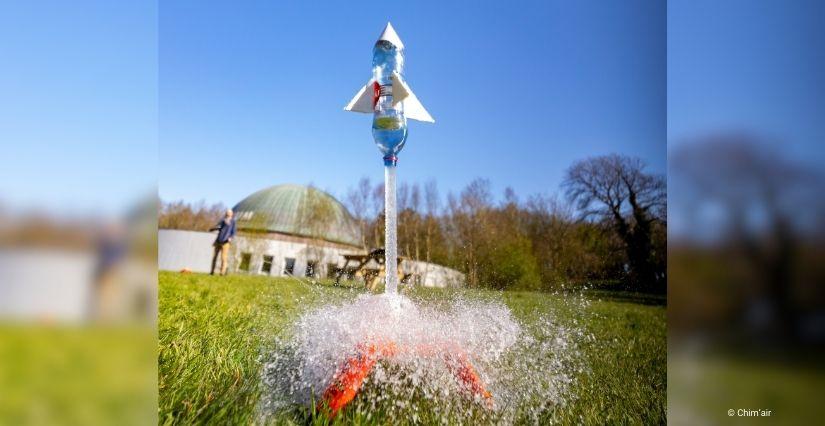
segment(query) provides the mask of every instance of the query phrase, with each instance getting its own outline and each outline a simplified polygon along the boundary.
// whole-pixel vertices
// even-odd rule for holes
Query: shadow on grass
[[[595,299],[637,304],[655,306],[667,306],[667,295],[644,293],[620,290],[591,289],[587,290],[579,291],[582,295],[590,299]]]

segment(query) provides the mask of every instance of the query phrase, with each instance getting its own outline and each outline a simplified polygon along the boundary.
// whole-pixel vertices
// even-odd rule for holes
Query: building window
[[[337,275],[340,270],[340,268],[334,263],[328,263],[327,268],[327,274],[328,278],[336,278]]]
[[[305,276],[308,277],[314,277],[317,264],[317,262],[313,261],[307,261],[307,263],[305,271]]]
[[[264,255],[263,257],[263,261],[261,269],[261,273],[268,275],[271,273],[272,266],[273,262],[273,256],[269,255]]]
[[[284,274],[289,275],[293,275],[294,271],[295,262],[295,258],[285,258],[284,270]]]
[[[250,267],[251,259],[251,253],[242,253],[241,256],[241,261],[239,266],[239,270],[248,272]]]

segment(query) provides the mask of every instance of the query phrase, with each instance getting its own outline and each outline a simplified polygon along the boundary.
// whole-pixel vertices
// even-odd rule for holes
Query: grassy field
[[[257,405],[263,391],[261,372],[264,351],[272,349],[272,341],[305,309],[325,303],[355,297],[360,290],[305,283],[295,279],[239,276],[220,277],[162,272],[159,278],[159,352],[158,357],[159,423],[186,423],[247,424],[261,421]],[[576,379],[572,402],[544,413],[544,420],[562,423],[664,423],[666,406],[666,327],[664,306],[630,302],[626,294],[621,301],[610,300],[606,293],[583,295],[593,300],[585,305],[565,303],[573,295],[524,292],[504,292],[499,295],[517,318],[526,323],[549,311],[561,322],[578,322],[596,339],[580,349],[589,371]],[[317,415],[311,409],[298,408],[266,419],[267,424],[326,424],[330,420]],[[348,411],[335,418],[334,423],[404,423],[405,419],[382,419],[379,411],[368,420]],[[445,291],[422,289],[409,296],[415,298],[443,298]],[[471,294],[485,293],[477,290],[463,290]]]
[[[0,425],[46,425],[57,424],[80,425],[144,425],[156,422],[155,412],[157,404],[156,363],[154,347],[156,340],[154,328],[148,325],[84,325],[17,323],[2,323],[0,327]]]

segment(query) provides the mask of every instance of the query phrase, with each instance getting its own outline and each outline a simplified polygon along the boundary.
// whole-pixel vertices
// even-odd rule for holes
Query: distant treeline
[[[674,190],[670,203],[673,216],[679,219],[679,228],[673,230],[670,247],[670,272],[668,318],[668,334],[676,338],[700,335],[705,342],[723,341],[726,347],[740,349],[753,353],[755,348],[767,351],[775,358],[782,352],[822,346],[825,341],[825,196],[825,176],[821,164],[796,157],[786,148],[794,144],[746,133],[718,133],[686,141],[669,154],[669,178]]]
[[[534,195],[521,200],[511,188],[506,189],[501,200],[495,202],[489,181],[482,179],[471,181],[459,194],[449,193],[442,199],[433,180],[423,185],[400,183],[397,193],[399,255],[452,267],[466,273],[468,286],[502,289],[524,289],[553,290],[587,285],[608,283],[636,290],[664,292],[666,276],[666,188],[664,177],[647,173],[641,160],[617,155],[611,155],[581,160],[569,168],[559,196]],[[361,228],[364,249],[384,247],[384,185],[364,178],[341,199]],[[159,227],[166,228],[206,230],[219,220],[225,207],[221,205],[191,205],[178,202],[163,205]]]
[[[165,202],[161,201],[161,207],[158,219],[158,229],[177,229],[199,231],[207,231],[215,226],[223,216],[227,208],[226,206],[220,203],[209,205],[202,201],[195,204],[190,204],[183,201]]]
[[[646,174],[641,160],[614,155],[583,160],[570,167],[561,189],[564,196],[533,195],[522,201],[511,188],[506,188],[501,201],[495,203],[489,181],[477,178],[457,194],[449,193],[443,206],[435,182],[431,181],[424,185],[403,183],[398,186],[397,203],[399,212],[398,227],[399,251],[401,255],[446,265],[467,273],[468,285],[507,289],[557,289],[594,283],[610,282],[645,291],[664,291],[666,267],[666,233],[665,210],[666,189],[663,177]],[[373,184],[365,178],[345,196],[345,203],[361,225],[365,248],[383,246],[383,183]]]

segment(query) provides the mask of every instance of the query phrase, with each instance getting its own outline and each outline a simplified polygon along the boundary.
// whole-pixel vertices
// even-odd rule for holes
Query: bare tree
[[[425,185],[424,189],[425,195],[426,222],[425,241],[425,258],[426,262],[431,263],[433,246],[433,238],[435,231],[435,229],[438,225],[437,217],[440,208],[439,195],[436,182],[434,180],[430,180]]]
[[[483,239],[491,228],[485,226],[488,211],[491,205],[491,199],[490,182],[485,179],[474,179],[461,193],[457,200],[450,193],[450,214],[451,226],[455,234],[454,238],[464,246],[458,252],[466,267],[468,284],[474,286],[481,285],[481,278],[480,250],[483,244]]]
[[[397,218],[398,227],[397,231],[398,235],[398,246],[400,253],[406,256],[410,256],[410,244],[413,230],[411,224],[412,220],[409,202],[410,187],[406,182],[402,182],[397,189],[397,210],[398,220]]]
[[[403,182],[397,186],[397,195],[396,200],[397,210],[401,211],[409,208],[409,200],[410,188],[407,182]]]
[[[710,264],[727,272],[729,278],[719,288],[738,290],[744,298],[741,315],[764,337],[771,331],[784,338],[797,337],[800,306],[813,304],[822,299],[821,293],[810,289],[821,288],[821,270],[821,250],[818,257],[814,253],[822,248],[822,219],[825,215],[825,204],[821,195],[825,187],[825,178],[816,170],[803,163],[792,160],[781,151],[771,148],[771,142],[751,135],[734,133],[717,135],[692,141],[675,150],[671,158],[673,180],[678,190],[672,204],[685,223],[689,238],[705,250],[716,254]],[[713,217],[704,216],[709,209],[713,207]],[[682,244],[687,236],[677,235]],[[713,294],[716,299],[723,299],[725,295]],[[806,294],[804,302],[799,294]]]
[[[176,201],[174,202],[162,202],[161,208],[158,217],[158,228],[165,229],[175,229],[201,231],[207,231],[211,228],[222,218],[226,208],[223,204],[219,203],[208,205],[203,201],[194,204],[190,204],[183,201]]]
[[[373,247],[383,247],[384,227],[384,215],[385,213],[384,208],[385,194],[384,183],[377,183],[372,191],[372,209],[375,220],[372,227]]]
[[[421,193],[419,185],[416,183],[411,187],[409,205],[412,213],[410,226],[412,227],[413,242],[412,240],[413,248],[413,252],[409,254],[417,260],[420,260],[421,225],[422,212],[421,211]]]
[[[665,222],[666,182],[663,176],[650,174],[644,171],[645,165],[641,159],[613,154],[604,156],[594,157],[577,162],[568,169],[563,185],[567,198],[574,203],[583,218],[599,218],[612,223],[615,231],[624,243],[629,266],[631,282],[638,286],[649,288],[664,281],[664,270],[657,270],[652,259],[654,255],[654,249],[652,241],[654,222]]]
[[[360,232],[362,248],[368,249],[369,216],[370,205],[369,205],[372,187],[368,177],[364,177],[359,180],[357,187],[349,189],[346,198],[347,205],[350,211],[355,217],[358,222]]]

